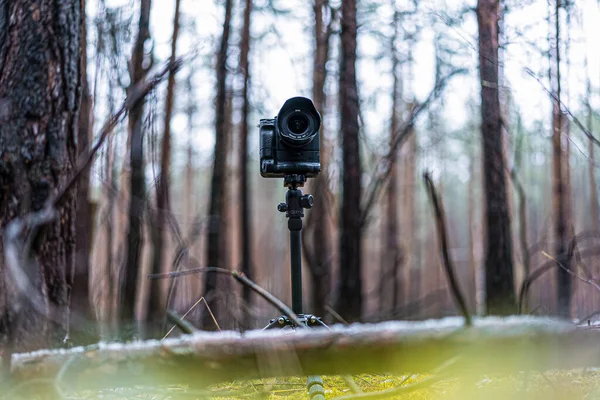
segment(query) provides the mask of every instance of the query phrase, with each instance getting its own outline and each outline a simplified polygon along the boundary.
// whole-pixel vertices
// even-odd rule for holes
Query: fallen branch
[[[439,199],[434,185],[428,172],[424,172],[423,177],[432,205],[435,219],[439,243],[444,267],[451,290],[452,294],[457,305],[465,319],[465,325],[471,326],[471,315],[466,304],[466,302],[454,272],[455,268],[449,255],[447,233],[445,222],[445,215],[442,202]]]
[[[55,379],[62,370],[61,388],[66,391],[121,387],[175,385],[205,386],[225,381],[283,376],[336,375],[367,373],[429,373],[452,357],[460,356],[460,360],[447,369],[450,376],[562,368],[566,369],[600,365],[600,334],[597,330],[582,329],[565,322],[538,317],[476,318],[471,328],[465,328],[463,318],[453,317],[435,321],[409,322],[392,322],[370,325],[334,326],[331,331],[324,329],[302,329],[290,334],[285,331],[260,331],[211,333],[203,332],[172,339],[114,344],[101,343],[94,346],[13,355],[12,378],[15,384],[32,379]]]

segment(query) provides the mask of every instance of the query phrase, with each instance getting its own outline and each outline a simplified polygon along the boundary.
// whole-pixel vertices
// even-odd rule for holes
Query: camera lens
[[[295,134],[300,134],[305,132],[309,126],[309,122],[307,117],[303,115],[299,114],[290,117],[287,122],[288,129]]]
[[[287,100],[276,117],[277,130],[283,143],[288,146],[295,147],[303,147],[312,141],[318,134],[321,121],[319,115],[312,102],[308,99],[300,97],[296,97]]]

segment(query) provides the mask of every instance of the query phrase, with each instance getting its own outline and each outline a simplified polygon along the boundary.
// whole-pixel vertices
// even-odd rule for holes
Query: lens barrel
[[[296,97],[290,99],[284,104],[279,113],[277,119],[278,130],[284,143],[290,146],[299,147],[303,146],[311,142],[316,136],[319,130],[321,121],[320,117],[311,100],[303,97]]]

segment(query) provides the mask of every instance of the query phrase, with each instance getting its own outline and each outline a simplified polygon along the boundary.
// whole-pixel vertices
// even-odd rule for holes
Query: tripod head
[[[279,212],[285,212],[288,219],[288,227],[290,231],[299,231],[302,227],[302,222],[301,218],[304,217],[304,209],[308,209],[312,208],[314,201],[313,196],[309,194],[303,195],[301,190],[297,189],[303,186],[306,180],[305,175],[299,175],[294,174],[284,176],[284,186],[288,187],[288,190],[286,194],[286,202],[278,204],[277,208]]]

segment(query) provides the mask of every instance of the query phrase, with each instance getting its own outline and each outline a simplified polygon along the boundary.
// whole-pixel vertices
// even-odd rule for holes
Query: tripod
[[[292,309],[302,323],[308,327],[326,326],[319,317],[311,314],[303,314],[302,309],[302,296],[301,241],[302,219],[304,216],[304,209],[308,209],[312,208],[314,201],[313,196],[309,194],[303,195],[299,188],[303,186],[306,181],[306,176],[298,174],[290,174],[284,176],[284,184],[288,189],[286,195],[286,202],[279,204],[277,208],[279,212],[285,212],[285,215],[288,220],[288,228],[290,232],[291,281],[292,297]],[[319,376],[309,376],[307,380],[307,389],[311,400],[325,400],[325,393],[323,387],[323,379]],[[290,327],[295,328],[295,324],[286,316],[281,316],[272,320],[264,329],[270,329]]]
[[[288,218],[288,228],[290,232],[291,283],[292,295],[292,310],[305,325],[309,327],[321,326],[326,327],[319,317],[311,314],[303,314],[302,309],[302,274],[301,241],[302,219],[304,216],[304,209],[308,209],[312,208],[314,201],[313,196],[309,194],[303,194],[299,188],[303,186],[306,181],[306,175],[290,174],[284,176],[284,184],[288,189],[286,195],[286,202],[279,204],[277,208],[279,212],[285,212],[286,218]],[[273,320],[263,329],[282,328],[288,326],[295,327],[293,322],[286,316],[281,316]]]

